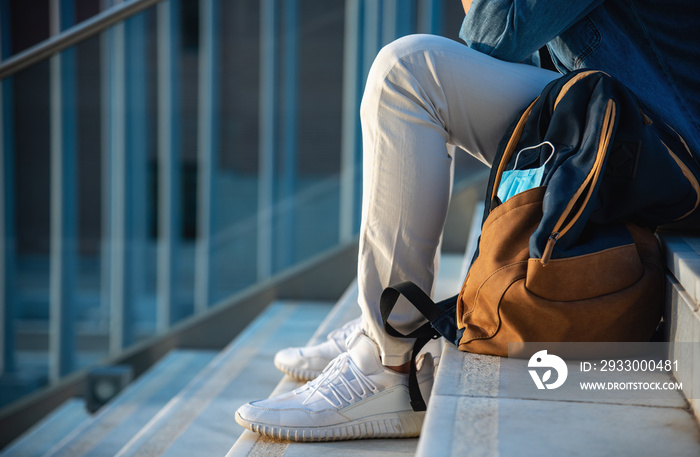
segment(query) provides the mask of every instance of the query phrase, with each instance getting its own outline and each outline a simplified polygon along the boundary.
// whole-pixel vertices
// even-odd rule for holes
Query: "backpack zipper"
[[[569,231],[578,220],[589,202],[602,171],[603,166],[609,147],[612,135],[616,110],[616,103],[610,98],[607,103],[603,121],[601,128],[601,132],[596,159],[592,168],[584,181],[570,200],[555,225],[546,245],[540,261],[544,267],[549,263],[555,245],[559,239]],[[575,214],[571,214],[579,201],[581,202]]]

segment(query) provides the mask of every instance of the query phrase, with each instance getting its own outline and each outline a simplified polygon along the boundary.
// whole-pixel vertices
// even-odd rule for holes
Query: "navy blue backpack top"
[[[530,239],[530,253],[532,258],[564,258],[581,253],[580,238],[585,228],[625,221],[652,228],[682,221],[696,225],[700,216],[700,165],[682,137],[667,124],[651,119],[635,97],[618,81],[602,72],[589,70],[579,70],[553,81],[527,109],[505,134],[494,164],[487,195],[491,195],[503,172],[517,165],[518,169],[532,169],[545,165],[541,185],[548,187],[544,198],[542,222]],[[493,201],[486,208],[487,213],[495,205],[503,202]],[[605,244],[605,235],[596,239]],[[517,141],[517,147],[509,147],[509,143]],[[511,157],[502,157],[508,152],[512,153]],[[520,151],[517,161],[515,151]]]

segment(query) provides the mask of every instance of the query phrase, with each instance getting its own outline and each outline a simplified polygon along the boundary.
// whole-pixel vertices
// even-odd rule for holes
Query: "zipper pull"
[[[554,232],[550,235],[541,259],[541,263],[544,267],[549,263],[554,247],[554,246],[558,240],[559,236],[559,232]]]

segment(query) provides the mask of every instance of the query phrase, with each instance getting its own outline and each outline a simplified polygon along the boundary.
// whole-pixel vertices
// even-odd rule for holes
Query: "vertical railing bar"
[[[346,0],[345,7],[343,81],[341,145],[340,185],[339,238],[341,243],[350,241],[353,237],[355,226],[355,175],[358,164],[356,158],[360,148],[359,117],[360,95],[362,75],[361,59],[363,46],[362,41],[361,26],[362,0]]]
[[[101,149],[101,225],[100,280],[100,318],[101,330],[109,329],[111,290],[110,286],[111,270],[111,192],[111,136],[110,132],[112,112],[110,106],[112,81],[111,70],[112,50],[114,38],[113,28],[109,28],[100,35],[100,77],[101,81],[100,96],[101,123],[100,127]],[[101,0],[101,11],[111,6],[113,0]]]
[[[14,339],[15,277],[15,257],[14,178],[14,158],[13,85],[13,78],[8,78],[0,82],[0,266],[0,329],[0,375],[12,373],[16,370]],[[10,53],[10,10],[9,0],[0,0],[0,60],[8,57]]]
[[[401,2],[401,7],[397,9],[396,16],[396,30],[395,35],[392,40],[412,33],[416,33],[417,21],[416,13],[417,7],[417,0],[405,0]]]
[[[59,381],[61,377],[73,370],[75,358],[73,307],[75,302],[76,246],[77,235],[76,224],[76,160],[74,131],[75,111],[75,86],[70,79],[75,77],[74,58],[74,49],[69,49],[50,58],[50,101],[51,205],[50,294],[49,329],[49,378],[52,383]],[[57,35],[63,27],[63,16],[72,15],[72,5],[67,1],[52,0],[50,4],[50,15],[51,35]]]
[[[363,42],[362,83],[364,84],[374,58],[381,47],[382,11],[382,6],[383,0],[365,0],[365,5],[363,17]]]
[[[286,267],[293,263],[297,243],[296,239],[294,197],[297,185],[297,163],[298,147],[297,132],[299,52],[298,0],[284,0],[284,27],[283,78],[283,115],[282,140],[280,145],[282,168],[281,184],[278,198],[284,201],[281,213],[276,246],[276,250],[280,256],[279,267]]]
[[[198,201],[195,282],[195,312],[204,312],[213,301],[213,287],[215,270],[212,266],[213,244],[215,238],[217,201],[217,171],[220,126],[219,119],[219,46],[220,39],[219,0],[200,0],[200,46],[199,79],[198,175]]]
[[[419,0],[418,22],[417,26],[420,33],[439,34],[442,32],[442,16],[444,0]]]
[[[120,353],[125,346],[128,339],[128,332],[126,315],[129,283],[127,275],[128,264],[126,243],[129,242],[126,229],[129,223],[126,205],[127,185],[126,140],[126,108],[125,104],[126,92],[125,24],[123,22],[113,26],[112,34],[110,97],[109,105],[111,106],[110,121],[110,242],[110,339],[109,350],[112,355]]]
[[[434,21],[433,28],[435,34],[443,34],[445,30],[444,22],[445,0],[433,0],[435,3],[434,8],[435,10],[433,14],[434,16]]]
[[[63,132],[61,115],[62,107],[61,98],[62,94],[61,79],[61,54],[56,54],[49,59],[49,72],[50,146],[50,246],[49,259],[50,263],[49,276],[49,323],[48,360],[49,382],[56,382],[60,377],[62,358],[63,320],[61,276],[62,272],[61,263],[63,217],[62,210],[63,188],[61,180],[63,162],[62,157],[62,140]],[[60,0],[49,0],[49,35],[54,36],[60,32]]]
[[[2,257],[0,261],[0,318],[3,322],[0,326],[0,375],[14,372],[16,367],[14,345],[14,313],[15,261],[14,210],[14,151],[11,144],[9,128],[11,120],[7,118],[12,115],[8,107],[12,107],[11,90],[5,89],[12,84],[11,80],[0,81],[0,177],[1,181],[0,186],[0,253]]]
[[[258,223],[257,268],[258,280],[262,280],[270,276],[273,270],[273,233],[272,229],[275,191],[274,193],[275,140],[278,127],[276,114],[277,98],[277,34],[278,0],[261,0],[260,5],[260,64],[259,151],[258,200]]]
[[[179,0],[167,0],[157,5],[158,111],[158,229],[157,299],[156,330],[159,334],[167,331],[173,321],[177,297],[178,254],[181,223],[180,204],[180,158],[179,121],[180,117],[179,104],[179,69],[177,63],[179,52]]]
[[[360,185],[362,149],[361,144],[361,134],[358,116],[362,92],[371,65],[380,47],[381,32],[382,0],[363,0],[357,13],[357,39],[358,47],[356,68],[358,73],[356,78],[357,86],[353,89],[345,87],[344,108],[349,113],[343,117],[349,119],[352,115],[355,120],[355,127],[354,132],[348,130],[351,121],[347,119],[348,125],[344,124],[343,133],[345,146],[343,152],[343,175],[341,189],[341,200],[342,212],[349,214],[341,219],[341,240],[346,240],[357,230],[359,215],[361,211],[361,190]],[[352,154],[348,148],[350,141],[354,142]],[[346,54],[347,58],[352,58],[352,50]],[[354,99],[349,99],[353,91]],[[350,135],[354,135],[354,140],[350,140]]]
[[[434,19],[433,16],[433,0],[418,0],[417,11],[417,32],[420,33],[430,34],[434,32],[432,32],[432,27]]]
[[[149,208],[148,173],[149,156],[148,99],[148,74],[146,68],[146,16],[149,12],[145,11],[125,20],[125,55],[129,57],[126,66],[126,92],[128,112],[126,119],[126,183],[124,195],[126,203],[125,210],[128,214],[126,231],[127,237],[124,247],[127,252],[125,274],[129,276],[125,306],[126,346],[134,342],[136,319],[136,311],[146,306],[157,306],[153,300],[144,300],[153,296],[147,289],[147,271],[156,267],[150,254],[154,251],[148,243],[148,212]]]
[[[391,42],[398,36],[399,30],[399,14],[401,10],[407,10],[405,3],[409,0],[402,0],[402,6],[400,9],[397,4],[399,0],[383,0],[383,4],[381,32],[381,44],[385,45]]]

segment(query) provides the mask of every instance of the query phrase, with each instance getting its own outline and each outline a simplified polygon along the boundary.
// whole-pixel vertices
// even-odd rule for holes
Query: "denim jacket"
[[[460,37],[472,48],[502,60],[521,62],[546,44],[557,68],[563,73],[582,68],[590,68],[604,71],[624,83],[641,101],[653,117],[669,124],[683,136],[696,156],[700,158],[700,0],[474,0],[462,26]]]

